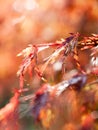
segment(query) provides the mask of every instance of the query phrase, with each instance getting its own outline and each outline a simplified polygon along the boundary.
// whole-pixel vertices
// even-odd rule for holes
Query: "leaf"
[[[61,52],[65,50],[65,47],[63,46],[60,48],[56,49],[54,53],[48,57],[43,60],[46,61],[44,65],[43,65],[41,69],[43,74],[43,72],[44,72],[49,63],[54,63],[55,62],[57,57],[59,56]]]
[[[70,86],[71,85],[75,85],[75,89],[79,90],[85,85],[87,80],[87,76],[84,74],[80,74],[73,76],[69,81]]]
[[[39,120],[39,117],[40,111],[47,103],[49,98],[49,94],[47,90],[43,87],[41,89],[40,88],[38,92],[37,90],[37,93],[35,95],[35,99],[33,101],[33,105],[32,110],[31,110],[35,119],[35,120]]]

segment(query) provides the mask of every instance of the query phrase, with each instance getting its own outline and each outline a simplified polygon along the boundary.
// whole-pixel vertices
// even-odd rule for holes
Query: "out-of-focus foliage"
[[[73,32],[78,32],[84,36],[91,35],[93,33],[98,34],[98,0],[57,0],[48,0],[50,1],[42,0],[0,0],[0,59],[0,105],[1,109],[5,104],[7,104],[15,88],[19,88],[19,81],[17,77],[16,78],[16,73],[20,64],[20,59],[15,56],[29,44],[48,43],[46,42],[54,41],[67,37],[68,33]],[[93,124],[92,118],[90,117],[89,112],[91,110],[97,110],[97,102],[98,98],[97,91],[97,83],[90,87],[86,86],[86,90],[84,89],[81,93],[79,97],[73,94],[76,93],[72,91],[65,94],[60,100],[61,102],[65,101],[66,102],[56,105],[56,101],[53,102],[54,106],[52,111],[49,104],[47,109],[41,111],[40,117],[42,120],[42,124],[46,127],[50,126],[54,119],[55,115],[57,116],[57,122],[50,128],[54,130],[62,126],[62,130],[66,129],[69,130],[71,129],[75,130],[80,129],[84,130],[86,121],[88,125],[88,129],[93,129],[98,127],[96,122]],[[61,61],[54,64],[52,70],[50,65],[47,69],[46,73],[45,71],[45,76],[48,77],[50,83],[53,85],[61,80],[61,72],[59,71],[61,68]],[[69,63],[74,63],[73,59],[69,56],[70,57],[65,58],[65,62],[64,64],[65,68],[64,73],[63,79],[69,79],[73,76],[73,73],[69,71],[73,68],[73,64]],[[90,52],[87,50],[85,51],[79,52],[80,61],[85,70],[88,66],[89,60],[89,56]],[[26,77],[27,81],[26,80],[24,84],[26,87],[29,82],[33,89],[37,89],[41,83],[39,77],[36,78],[37,75],[34,73],[33,82],[31,78]],[[22,128],[16,124],[16,129],[20,128],[20,130],[24,129],[28,130],[29,129],[41,129],[39,128],[32,128],[37,126],[30,126],[32,123],[28,126],[28,124],[24,123],[24,128]],[[40,56],[39,61],[41,61],[43,57],[48,57],[51,51],[47,49],[45,52],[41,52]],[[80,110],[81,104],[85,104],[82,109],[84,114],[78,116],[78,110]],[[66,104],[67,105],[61,109],[60,107],[57,111],[55,106],[59,106],[62,104]],[[98,77],[90,75],[88,80],[91,81]],[[98,69],[97,67],[93,69],[94,73],[98,74]],[[81,121],[83,128],[78,128],[78,125]],[[33,122],[33,120],[25,118],[23,122],[25,122],[29,120]],[[32,77],[31,68],[33,67],[29,68],[29,73]],[[97,60],[92,59],[91,62],[95,64],[94,61],[97,62]],[[60,122],[59,119],[59,110],[61,114]],[[97,54],[97,48],[95,46],[93,53],[95,50]],[[72,120],[71,117],[75,112],[76,118],[74,115]],[[88,95],[93,98],[87,98],[87,94]],[[80,99],[84,100],[78,101],[77,97]],[[12,123],[12,128],[13,130],[14,123]],[[11,125],[9,125],[9,129],[11,130]],[[42,119],[46,117],[46,121]],[[5,120],[4,125],[7,124]],[[92,56],[97,55],[96,53]],[[94,102],[94,105],[91,103]],[[76,122],[73,120],[76,119]],[[56,71],[54,74],[54,70]],[[65,111],[65,115],[63,115]],[[3,130],[5,129],[2,127]],[[66,94],[66,99],[65,97]]]

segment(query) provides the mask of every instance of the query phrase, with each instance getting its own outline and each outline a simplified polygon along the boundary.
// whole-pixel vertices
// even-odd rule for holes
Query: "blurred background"
[[[19,87],[19,80],[16,74],[22,59],[16,56],[19,52],[25,48],[29,44],[37,44],[49,42],[53,41],[58,40],[61,38],[65,38],[70,32],[78,32],[82,35],[85,36],[89,36],[93,33],[98,33],[98,0],[45,0],[9,0],[3,1],[5,0],[0,0],[0,107],[3,107],[9,100],[12,94],[13,88],[18,87]]]

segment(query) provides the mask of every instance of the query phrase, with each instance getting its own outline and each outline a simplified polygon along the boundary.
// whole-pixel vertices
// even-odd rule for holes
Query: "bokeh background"
[[[28,44],[36,44],[49,42],[53,41],[58,40],[65,37],[71,32],[78,32],[82,35],[85,36],[89,36],[93,33],[98,33],[98,0],[45,0],[9,0],[3,1],[5,0],[0,0],[0,107],[2,108],[9,100],[12,95],[13,89],[19,87],[19,80],[16,74],[22,59],[16,56],[21,50],[28,46]]]

